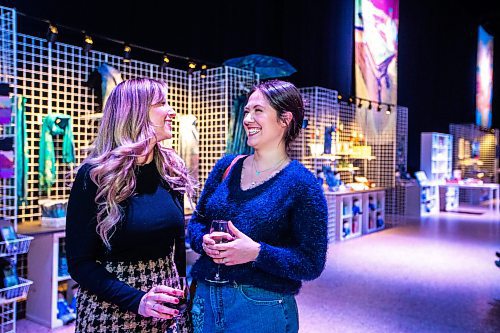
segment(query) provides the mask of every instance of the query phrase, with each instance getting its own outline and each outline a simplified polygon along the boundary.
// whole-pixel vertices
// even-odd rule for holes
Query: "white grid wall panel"
[[[395,155],[396,166],[395,171],[403,172],[407,172],[408,136],[408,108],[400,106],[397,106],[396,133],[396,139],[395,143],[396,147],[396,157]],[[395,175],[395,186],[386,190],[386,200],[385,204],[386,208],[386,216],[391,218],[394,225],[400,222],[400,218],[404,215],[406,204],[406,195],[407,187],[398,185],[398,179]]]
[[[462,178],[467,178],[469,177],[476,178],[478,170],[484,172],[485,176],[484,181],[487,182],[498,183],[498,174],[499,162],[496,151],[499,141],[499,129],[483,130],[478,126],[474,124],[450,124],[450,134],[453,135],[453,169],[457,169],[462,171]],[[478,198],[478,192],[466,189],[460,189],[460,202],[477,204]],[[479,142],[479,160],[484,164],[475,166],[471,162],[476,159],[471,158],[471,144],[475,141]],[[460,138],[464,143],[463,151],[459,153]]]
[[[0,81],[8,84],[15,88],[16,79],[15,74],[15,66],[16,44],[15,36],[16,26],[16,19],[14,10],[0,6]],[[16,184],[15,178],[0,178],[0,218],[11,221],[15,224],[17,221],[17,207]],[[9,124],[0,125],[0,138],[4,139],[6,138],[13,139],[14,143],[14,152],[16,148],[15,127],[16,126],[15,111],[13,106],[12,118]],[[15,156],[14,161],[15,164]]]
[[[357,105],[344,102],[339,102],[339,124],[337,132],[338,143],[343,144],[352,142],[354,135],[363,134],[363,139],[357,144],[362,145],[368,145],[368,136],[364,127],[364,123],[359,121]],[[379,187],[378,179],[369,178],[368,172],[370,165],[368,159],[359,159],[351,158],[351,156],[344,156],[345,162],[352,165],[357,170],[349,171],[341,171],[341,178],[343,182],[350,183],[354,181],[354,175],[365,176],[370,180],[374,180]],[[374,155],[374,148],[372,145],[372,155]]]
[[[290,148],[290,153],[292,158],[298,160],[312,172],[316,174],[318,169],[321,169],[323,165],[328,165],[332,164],[328,160],[315,158],[311,154],[310,144],[324,144],[324,140],[319,140],[318,137],[323,138],[326,126],[337,126],[338,116],[337,91],[332,90],[320,87],[305,87],[299,89],[305,103],[305,118],[308,122],[307,127],[301,131],[301,133],[292,144]],[[335,137],[332,137],[332,146],[335,145]]]
[[[52,199],[67,199],[69,195],[68,183],[72,180],[72,171],[75,166],[80,164],[87,154],[86,148],[93,142],[98,130],[101,109],[92,90],[85,85],[90,74],[101,64],[105,63],[119,70],[124,80],[137,77],[151,77],[165,80],[169,86],[169,101],[179,114],[186,114],[188,110],[188,81],[187,72],[169,68],[162,72],[158,65],[133,60],[125,64],[121,57],[95,51],[84,54],[80,47],[59,43],[51,45],[43,39],[19,34],[18,39],[17,89],[19,94],[27,98],[26,115],[29,153],[28,202],[19,208],[19,216],[23,221],[34,222],[39,220],[40,215],[38,199],[48,197]],[[40,191],[38,187],[38,167],[39,145],[42,117],[51,113],[60,113],[72,116],[76,161],[75,165],[59,162],[62,155],[62,138],[54,137],[56,157],[57,181],[50,191]],[[174,137],[172,141],[173,148],[177,147],[178,137],[177,122],[174,122]]]
[[[254,83],[255,78],[253,72],[231,67],[220,67],[209,69],[205,78],[200,78],[200,72],[195,72],[192,77],[191,101],[192,107],[192,114],[196,116],[199,132],[200,141],[199,172],[200,192],[210,172],[217,161],[223,156],[226,151],[226,146],[229,123],[229,118],[233,104],[234,99],[240,95],[245,94],[250,90]]]

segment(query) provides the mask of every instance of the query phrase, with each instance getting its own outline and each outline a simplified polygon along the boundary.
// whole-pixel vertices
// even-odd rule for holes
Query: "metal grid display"
[[[199,146],[200,150],[199,163],[199,178],[201,187],[207,178],[209,173],[217,161],[225,153],[227,136],[229,124],[229,118],[234,99],[242,94],[246,94],[258,78],[258,74],[254,75],[253,72],[231,67],[219,67],[209,69],[205,78],[200,78],[200,72],[195,72],[192,77],[191,110],[192,114],[196,117],[199,130]]]
[[[405,208],[407,204],[406,199],[407,197],[406,192],[408,188],[406,185],[410,181],[403,178],[404,174],[407,173],[408,131],[408,108],[400,106],[397,107],[395,154],[395,161],[396,165],[395,169],[396,173],[395,178],[395,185],[393,189],[386,190],[386,215],[388,220],[393,224],[401,223],[399,217],[405,215]]]
[[[7,83],[14,88],[14,96],[16,92],[15,62],[16,56],[16,40],[15,36],[16,28],[16,12],[10,8],[0,7],[0,81]],[[11,221],[17,230],[17,191],[15,178],[5,179],[0,179],[0,218]],[[17,303],[14,299],[0,300],[0,332],[16,332],[16,315]],[[16,125],[15,111],[13,107],[12,119],[10,124],[0,125],[0,138],[13,138],[15,151],[16,145],[15,129]],[[6,288],[2,288],[1,298],[12,292]],[[2,254],[11,255],[7,250],[9,247],[3,249]]]
[[[185,114],[188,110],[188,81],[187,72],[170,68],[161,71],[159,65],[133,60],[125,64],[121,57],[95,51],[84,54],[80,47],[59,43],[52,45],[45,40],[25,35],[18,34],[17,93],[27,98],[26,113],[29,154],[28,190],[27,203],[19,208],[18,216],[24,222],[36,222],[40,219],[39,199],[47,197],[54,199],[68,199],[69,189],[67,185],[71,180],[74,167],[80,164],[87,154],[87,148],[91,145],[97,133],[101,109],[92,90],[85,86],[88,77],[100,64],[105,63],[117,69],[124,80],[136,77],[149,77],[161,79],[169,84],[169,101],[178,114]],[[42,117],[52,113],[60,113],[72,116],[76,164],[63,164],[58,157],[62,156],[62,138],[55,136],[54,141],[56,157],[57,179],[53,187],[48,191],[41,191],[38,187],[38,148]],[[176,147],[178,139],[177,123],[174,121],[172,147]]]
[[[483,130],[478,126],[474,124],[450,124],[450,132],[453,136],[453,168],[461,170],[463,178],[472,177],[476,177],[476,173],[480,171],[485,173],[486,180],[489,182],[498,183],[498,178],[497,170],[499,166],[499,162],[496,153],[496,147],[499,141],[499,129]],[[472,146],[473,142],[479,143],[479,155],[477,160],[472,155]],[[482,165],[476,163],[478,160],[481,161]]]
[[[297,160],[314,173],[324,165],[328,165],[333,159],[323,156],[319,156],[315,152],[316,149],[322,149],[324,144],[325,127],[330,126],[338,126],[338,114],[337,91],[332,90],[320,87],[305,87],[299,89],[305,103],[305,113],[304,118],[307,125],[301,132],[299,136],[295,139],[290,148],[290,154],[292,158]],[[332,140],[333,145],[336,140]]]
[[[406,197],[403,188],[397,188],[398,173],[403,174],[407,172],[407,151],[408,111],[406,107],[398,106],[389,111],[385,105],[379,112],[376,104],[370,109],[365,101],[360,105],[343,102],[338,103],[337,92],[332,90],[316,87],[300,88],[301,93],[306,101],[306,118],[308,122],[307,127],[292,146],[291,156],[302,163],[314,173],[324,165],[329,165],[340,171],[342,181],[348,183],[353,181],[354,175],[365,176],[378,186],[386,188],[386,214],[393,220],[392,215],[403,215]],[[332,155],[314,154],[314,144],[318,144],[317,149],[322,152],[324,141],[325,127],[335,125],[335,132],[332,138]],[[362,150],[364,146],[370,146],[371,154],[358,155],[345,152],[355,146]]]
[[[498,175],[499,161],[496,150],[499,143],[499,129],[485,130],[474,124],[450,124],[450,134],[453,135],[453,169],[461,170],[462,178],[477,178],[478,174],[482,173],[484,182],[489,183],[498,183]],[[476,204],[479,200],[477,191],[470,190],[461,188],[459,196],[460,202]],[[479,157],[473,158],[473,142],[479,143]]]
[[[18,81],[16,87],[19,95],[27,98],[26,110],[29,156],[28,189],[27,202],[18,208],[18,217],[24,222],[36,222],[40,219],[39,199],[47,197],[54,199],[66,199],[69,195],[68,183],[72,180],[74,167],[80,164],[87,154],[87,149],[92,143],[97,133],[102,111],[92,90],[85,85],[89,76],[100,64],[105,63],[117,69],[124,80],[136,77],[150,77],[165,80],[169,86],[169,102],[178,114],[194,114],[200,120],[197,124],[200,130],[200,169],[199,180],[202,185],[212,167],[225,151],[226,134],[228,129],[228,119],[234,97],[248,91],[258,78],[253,72],[229,67],[225,67],[209,69],[205,78],[201,78],[200,72],[189,75],[187,71],[170,68],[163,70],[157,65],[134,60],[125,63],[121,57],[93,50],[85,55],[80,47],[60,43],[50,44],[46,40],[26,35],[12,33],[12,39],[18,44],[17,65],[10,61],[10,76]],[[41,191],[38,187],[38,176],[39,138],[43,116],[52,113],[63,113],[72,117],[76,161],[74,165],[61,163],[60,159],[62,148],[62,138],[55,137],[54,142],[56,157],[57,181],[49,191]],[[173,139],[169,143],[171,147],[176,148],[178,141],[178,122],[173,122]],[[1,186],[4,191],[8,186]]]
[[[15,11],[4,7],[0,7],[0,81],[7,83],[15,89],[16,81],[15,70],[16,39],[15,41],[16,22]],[[17,220],[16,212],[17,208],[16,183],[15,178],[0,178],[0,218],[6,220],[12,221],[16,226]],[[15,100],[13,106],[12,119],[10,124],[0,125],[0,138],[13,138],[14,142],[14,150],[16,146],[15,129],[16,123],[14,106]]]
[[[15,301],[10,303],[0,303],[0,333],[16,332],[16,305]]]

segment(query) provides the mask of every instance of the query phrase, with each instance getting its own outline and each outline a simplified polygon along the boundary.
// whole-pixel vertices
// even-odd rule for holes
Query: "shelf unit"
[[[451,178],[452,172],[452,160],[453,136],[449,134],[438,133],[434,132],[425,132],[421,134],[421,150],[420,169],[426,173],[429,181],[444,182],[446,178]]]
[[[452,210],[458,207],[458,192],[454,189],[446,189],[447,193],[440,195],[438,184],[443,183],[452,176],[452,163],[453,135],[434,132],[423,132],[421,135],[421,150],[420,169],[426,173],[429,183],[421,187],[421,216],[438,213],[440,209]]]
[[[349,194],[351,195],[341,196],[339,202],[339,214],[340,212],[339,221],[339,236],[340,240],[344,240],[360,236],[362,232],[362,217],[363,213],[362,208],[363,199],[361,195],[357,194]]]
[[[459,188],[453,187],[443,187],[445,188],[440,187],[439,190],[439,196],[440,210],[443,211],[457,211],[459,206]]]
[[[28,254],[28,278],[34,281],[34,286],[27,301],[26,317],[30,320],[36,322],[42,325],[53,329],[63,325],[63,321],[57,318],[58,310],[57,306],[58,298],[58,293],[61,289],[66,290],[66,300],[69,305],[73,296],[71,288],[75,283],[67,273],[67,270],[60,266],[64,266],[62,250],[64,248],[65,236],[65,232],[60,229],[56,229],[51,232],[49,228],[45,228],[43,233],[36,234],[32,243],[32,249]]]
[[[374,232],[383,229],[385,225],[385,191],[377,191],[367,194],[368,200],[365,200],[364,205],[364,210],[366,213],[366,218],[364,219],[363,230],[365,234]]]
[[[437,184],[430,185],[425,185],[421,186],[420,191],[421,195],[420,196],[421,216],[424,216],[432,214],[438,213],[440,208],[439,199],[439,189]]]
[[[349,192],[326,192],[329,214],[329,221],[331,216],[335,222],[335,235],[337,240],[343,241],[380,230],[385,227],[385,190],[381,188],[377,188],[363,191]],[[375,204],[372,211],[371,203]],[[329,222],[329,237],[331,227]],[[332,197],[334,197],[334,205],[332,202]]]
[[[19,277],[19,284],[0,289],[0,333],[12,332],[16,332],[16,308],[17,302],[26,300],[32,281]],[[17,261],[17,255],[23,254],[28,252],[33,237],[17,234],[17,239],[6,242],[7,241],[0,241],[0,257],[15,257],[14,261]]]

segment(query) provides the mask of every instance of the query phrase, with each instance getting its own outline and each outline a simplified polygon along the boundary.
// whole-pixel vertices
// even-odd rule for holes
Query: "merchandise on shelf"
[[[58,293],[57,308],[58,312],[57,313],[57,318],[61,320],[62,320],[63,324],[66,325],[75,321],[76,319],[76,313],[71,309],[66,300],[61,292]]]
[[[344,220],[343,223],[343,236],[344,238],[348,236],[351,233],[349,220]]]
[[[384,226],[384,221],[381,213],[379,211],[377,214],[377,218],[376,222],[377,224],[377,228],[380,228]]]
[[[371,211],[375,211],[376,210],[375,201],[373,197],[371,195],[369,198],[369,208]]]
[[[66,222],[67,199],[63,200],[41,199],[40,198],[39,202],[41,209],[41,214],[42,216],[41,220],[42,226],[51,227],[60,227],[65,226]]]
[[[352,212],[353,216],[360,214],[362,214],[362,209],[361,211],[360,203],[359,199],[355,198],[354,200],[353,198],[353,203]]]
[[[0,258],[0,289],[12,287],[21,284],[17,274],[16,263],[16,257],[12,257],[8,258]],[[8,299],[17,297],[21,296],[21,289],[11,289],[6,292],[5,297]]]

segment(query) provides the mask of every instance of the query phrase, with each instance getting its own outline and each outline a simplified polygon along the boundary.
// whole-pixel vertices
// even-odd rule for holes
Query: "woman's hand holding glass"
[[[139,314],[145,317],[152,317],[162,319],[171,319],[180,313],[178,310],[168,306],[170,304],[174,305],[179,303],[179,297],[184,297],[184,291],[177,289],[161,285],[151,288],[142,298],[138,310]]]
[[[203,241],[202,246],[205,253],[210,257],[214,259],[222,259],[220,251],[215,248],[216,244],[221,242],[221,239],[223,239],[227,242],[233,240],[233,237],[228,233],[214,231],[214,232],[207,234],[203,235]]]
[[[215,263],[222,264],[228,266],[242,264],[249,262],[255,261],[260,251],[260,244],[254,241],[249,237],[240,231],[230,222],[228,224],[231,235],[232,233],[231,241],[224,243],[209,242],[207,236],[207,244],[204,246],[206,254],[213,258]],[[204,239],[204,245],[205,242],[205,234]]]

